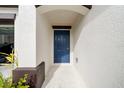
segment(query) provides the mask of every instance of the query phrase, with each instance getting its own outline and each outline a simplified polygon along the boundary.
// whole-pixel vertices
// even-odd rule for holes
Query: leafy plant
[[[26,84],[27,79],[28,75],[29,74],[25,74],[23,78],[20,78],[17,84],[16,86],[15,84],[15,88],[29,88],[30,86]]]
[[[5,79],[4,88],[11,88],[12,84],[12,77],[9,77]]]
[[[31,87],[27,84],[26,84],[28,76],[28,74],[23,74],[25,75],[21,78],[19,80],[16,84],[12,83],[12,77],[9,77],[5,79],[2,74],[1,72],[0,75],[0,88],[27,88]],[[16,56],[14,54],[14,50],[11,51],[13,52],[9,54],[1,52],[0,53],[0,54],[5,55],[6,60],[10,63],[15,64],[16,64],[17,68],[18,66],[18,62]]]
[[[27,84],[26,84],[28,76],[28,74],[24,74],[24,76],[18,80],[20,81],[17,82],[17,84],[12,83],[12,77],[9,77],[5,79],[1,73],[0,74],[0,88],[27,88],[31,87]]]
[[[0,72],[0,88],[4,86],[4,81],[3,76]]]
[[[7,60],[8,61],[11,63],[15,63],[18,68],[18,62],[16,56],[14,54],[14,50],[11,51],[13,52],[9,54],[1,52],[0,53],[1,54],[5,55],[7,57],[5,57]]]
[[[1,72],[0,74],[0,88],[10,88],[12,84],[12,77],[9,77],[5,79],[4,78]]]

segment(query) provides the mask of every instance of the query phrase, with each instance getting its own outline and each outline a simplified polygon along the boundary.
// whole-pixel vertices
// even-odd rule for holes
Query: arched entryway
[[[61,75],[59,74],[61,78],[60,81],[64,76],[68,78],[68,74],[67,77],[65,74],[67,74],[71,73],[70,76],[74,76],[76,72],[72,66],[73,62],[73,41],[73,33],[75,29],[74,29],[78,21],[84,17],[89,11],[86,7],[78,5],[69,5],[71,6],[63,5],[46,6],[48,5],[45,6],[41,6],[37,8],[36,22],[36,26],[37,31],[36,34],[37,42],[36,41],[37,48],[37,64],[44,60],[45,64],[45,69],[46,77],[47,81],[45,81],[45,83],[47,82],[48,83],[51,78],[52,80],[54,73],[58,78],[58,73],[61,73]],[[58,50],[57,49],[55,45],[57,45],[59,48],[64,49],[63,47],[64,43],[59,44],[61,43],[60,42],[64,42],[64,40],[66,36],[68,38],[70,38],[66,40],[69,42],[65,42],[67,45],[68,46],[64,48],[68,50],[69,50],[69,54],[67,54],[67,51],[64,51],[65,54],[63,55],[62,51],[58,49]],[[55,57],[56,55],[59,56],[61,62],[55,62],[59,60],[57,59],[56,61]],[[71,83],[77,82],[76,81],[77,77],[71,79],[75,81]],[[54,26],[59,27],[61,28],[54,28],[56,29],[51,28]],[[56,52],[55,50],[60,51],[62,52],[60,52],[54,53]],[[77,86],[79,87],[80,84],[78,82]],[[62,28],[64,27],[72,27],[70,28]],[[69,31],[68,32],[70,33],[64,33],[65,32]],[[58,36],[55,37],[56,34],[56,32]],[[65,35],[65,37],[62,35],[62,33]],[[59,82],[59,80],[57,79],[55,80]],[[56,39],[56,37],[57,37],[57,41],[55,41]],[[65,55],[69,55],[70,56],[65,56]],[[66,67],[64,66],[61,65],[66,65]],[[61,33],[59,33],[57,32],[61,32]],[[68,85],[67,85],[68,87],[70,86]],[[69,63],[67,64],[64,63]],[[62,72],[60,71],[63,70]],[[68,72],[66,73],[63,72]],[[51,85],[50,87],[52,87]],[[58,64],[55,64],[56,63]]]

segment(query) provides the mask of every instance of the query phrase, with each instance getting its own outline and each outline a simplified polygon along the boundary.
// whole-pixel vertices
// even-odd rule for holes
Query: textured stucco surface
[[[52,27],[48,21],[47,20],[45,16],[38,11],[37,10],[36,17],[37,15],[36,20],[36,65],[38,65],[42,62],[45,62],[45,73],[47,73],[49,68],[50,68],[50,67],[52,63]]]
[[[16,16],[14,28],[15,28],[15,32],[13,33],[15,33],[14,37],[15,43],[14,41],[15,47],[15,51],[17,58],[18,56],[19,67],[36,67],[36,10],[35,6],[31,5],[26,6],[24,5],[20,5],[18,11],[18,12]]]
[[[105,88],[112,87],[124,87],[124,6],[93,6],[93,7],[89,13],[82,19],[80,19],[80,23],[79,21],[76,26],[73,28],[74,32],[73,31],[74,39],[74,64],[77,69],[81,75],[83,80],[84,80],[87,87],[107,87]],[[78,62],[76,62],[75,58],[78,58]]]

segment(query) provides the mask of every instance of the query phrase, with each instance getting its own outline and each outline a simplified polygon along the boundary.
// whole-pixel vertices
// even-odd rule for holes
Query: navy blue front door
[[[69,63],[70,61],[70,31],[68,30],[54,30],[54,63]]]

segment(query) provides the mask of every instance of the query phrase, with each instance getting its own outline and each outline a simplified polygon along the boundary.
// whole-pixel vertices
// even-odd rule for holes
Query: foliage
[[[11,63],[15,63],[18,68],[18,64],[16,56],[14,54],[14,50],[11,51],[13,52],[9,54],[1,52],[0,53],[1,54],[5,55],[7,57],[5,57],[7,60],[8,61]]]
[[[7,77],[9,78],[4,79],[3,75],[0,73],[0,88],[10,88],[12,84],[12,77]]]
[[[27,79],[28,75],[29,74],[25,74],[23,78],[20,78],[17,84],[16,86],[15,84],[15,88],[29,88],[31,86],[27,85],[26,84]]]
[[[25,75],[21,78],[19,80],[17,83],[18,84],[13,84],[12,81],[12,77],[7,77],[9,78],[4,79],[3,75],[0,73],[0,88],[29,88],[30,86],[26,84],[27,78],[28,78],[28,74],[23,74]]]
[[[19,80],[17,83],[17,84],[12,83],[12,77],[9,77],[5,79],[2,74],[1,72],[0,74],[0,88],[27,88],[31,87],[27,84],[26,84],[28,76],[28,74],[23,74],[25,75],[21,78]],[[13,52],[9,54],[1,52],[0,53],[0,54],[5,55],[6,60],[10,63],[15,64],[16,64],[17,68],[18,66],[18,62],[16,56],[14,54],[14,50],[11,51]]]
[[[10,88],[12,85],[12,77],[9,77],[5,79],[4,88]]]
[[[4,81],[3,76],[0,72],[0,88],[4,86]]]

